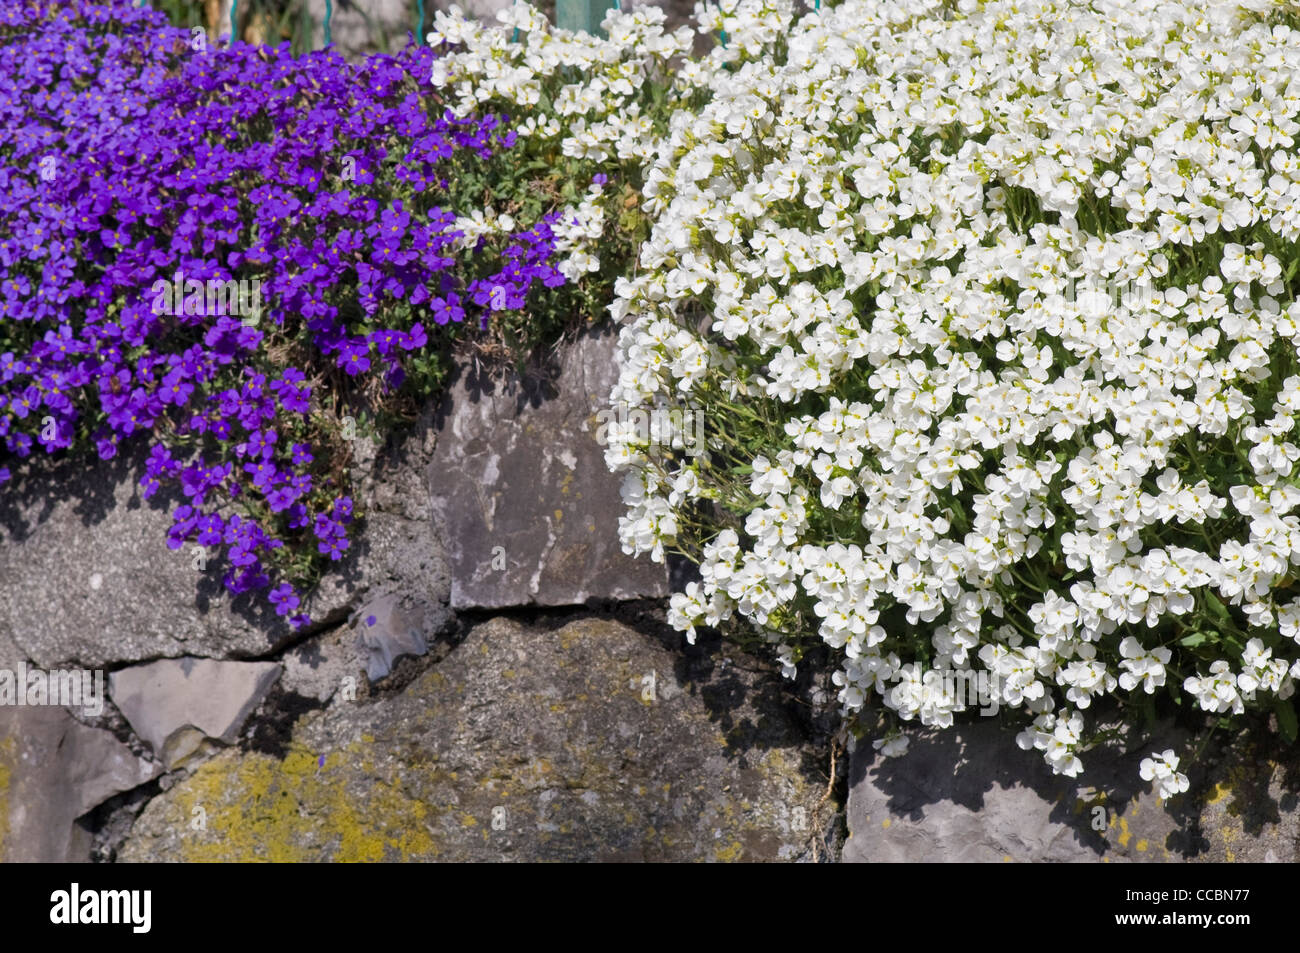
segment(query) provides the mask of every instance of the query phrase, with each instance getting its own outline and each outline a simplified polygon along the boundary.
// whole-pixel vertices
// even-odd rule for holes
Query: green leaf
[[[1221,621],[1227,623],[1231,623],[1231,618],[1226,607],[1213,593],[1207,590],[1205,594],[1206,604],[1212,614]]]
[[[951,501],[951,507],[963,525],[970,525],[964,509],[961,505],[959,500],[955,498]]]
[[[1156,724],[1156,713],[1155,698],[1154,694],[1144,694],[1142,708],[1145,723],[1148,728],[1154,728]]]
[[[1280,732],[1284,740],[1289,744],[1295,743],[1298,735],[1297,715],[1293,703],[1289,700],[1278,700],[1274,705]]]
[[[1207,641],[1208,637],[1206,633],[1198,631],[1191,634],[1179,640],[1179,644],[1187,648],[1195,648],[1201,645]]]

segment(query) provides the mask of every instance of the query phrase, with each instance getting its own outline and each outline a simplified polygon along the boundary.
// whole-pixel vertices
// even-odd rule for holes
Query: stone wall
[[[412,427],[381,444],[357,440],[352,477],[365,518],[347,558],[307,600],[315,625],[298,635],[248,597],[232,600],[219,587],[223,567],[165,547],[172,498],[140,499],[138,455],[88,466],[67,461],[0,496],[0,669],[93,670],[103,674],[104,710],[0,706],[0,858],[12,860],[301,859],[557,859],[826,860],[838,855],[836,810],[827,793],[826,742],[774,670],[715,641],[690,649],[664,625],[665,567],[623,555],[616,537],[620,498],[596,440],[597,416],[615,371],[613,333],[597,327],[524,376],[468,367]],[[291,786],[298,809],[281,814],[278,794]]]

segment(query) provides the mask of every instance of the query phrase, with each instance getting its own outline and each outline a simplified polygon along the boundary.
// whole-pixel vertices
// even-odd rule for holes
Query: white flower
[[[888,758],[901,756],[906,753],[909,742],[908,736],[901,734],[887,738],[874,740],[872,744],[874,749],[880,752],[882,756]]]
[[[1119,686],[1128,691],[1132,691],[1140,682],[1146,694],[1153,694],[1156,688],[1164,685],[1166,672],[1165,667],[1172,657],[1172,651],[1163,647],[1157,647],[1148,651],[1134,637],[1130,636],[1121,641],[1120,652],[1124,659],[1120,665],[1125,671],[1119,677]]]
[[[1154,757],[1148,757],[1141,762],[1139,773],[1143,781],[1155,781],[1158,795],[1166,799],[1188,790],[1189,782],[1187,776],[1177,772],[1180,760],[1171,748]]]

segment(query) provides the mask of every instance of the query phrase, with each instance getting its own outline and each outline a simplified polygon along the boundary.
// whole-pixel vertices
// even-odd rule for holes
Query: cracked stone
[[[245,721],[262,701],[282,672],[280,664],[272,662],[220,662],[208,659],[166,659],[114,672],[110,678],[110,696],[136,732],[170,770],[197,752],[208,739],[228,745],[235,742]]]

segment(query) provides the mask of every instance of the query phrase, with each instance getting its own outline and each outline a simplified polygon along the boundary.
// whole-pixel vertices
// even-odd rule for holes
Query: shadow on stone
[[[353,492],[360,515],[344,559],[329,566],[319,584],[303,596],[302,607],[314,620],[304,631],[295,633],[259,590],[232,596],[221,581],[230,566],[220,545],[202,553],[193,541],[174,551],[165,543],[173,509],[189,501],[170,480],[148,501],[138,485],[146,470],[147,444],[135,441],[108,462],[82,453],[59,460],[33,460],[20,467],[0,495],[0,630],[11,632],[27,657],[50,668],[72,663],[98,668],[179,655],[240,659],[262,658],[342,620],[367,589],[389,586],[409,590],[417,600],[446,609],[448,584],[440,546],[431,528],[422,447],[432,440],[431,412],[426,412],[413,428],[391,435],[379,451],[371,450]]]
[[[1188,752],[1193,733],[1169,720],[1161,721],[1150,732],[1132,728],[1080,754],[1085,770],[1076,778],[1053,775],[1039,751],[1020,749],[1014,739],[1020,727],[1002,716],[963,722],[945,730],[908,730],[909,748],[901,757],[883,758],[866,738],[860,742],[852,758],[849,778],[851,839],[845,857],[856,860],[980,860],[1083,861],[1107,858],[1138,860],[1195,859],[1211,848],[1202,830],[1201,798],[1212,758],[1183,766],[1191,785],[1190,793],[1160,804],[1138,773],[1142,759],[1167,748]],[[1118,725],[1114,712],[1090,711],[1099,724]]]

